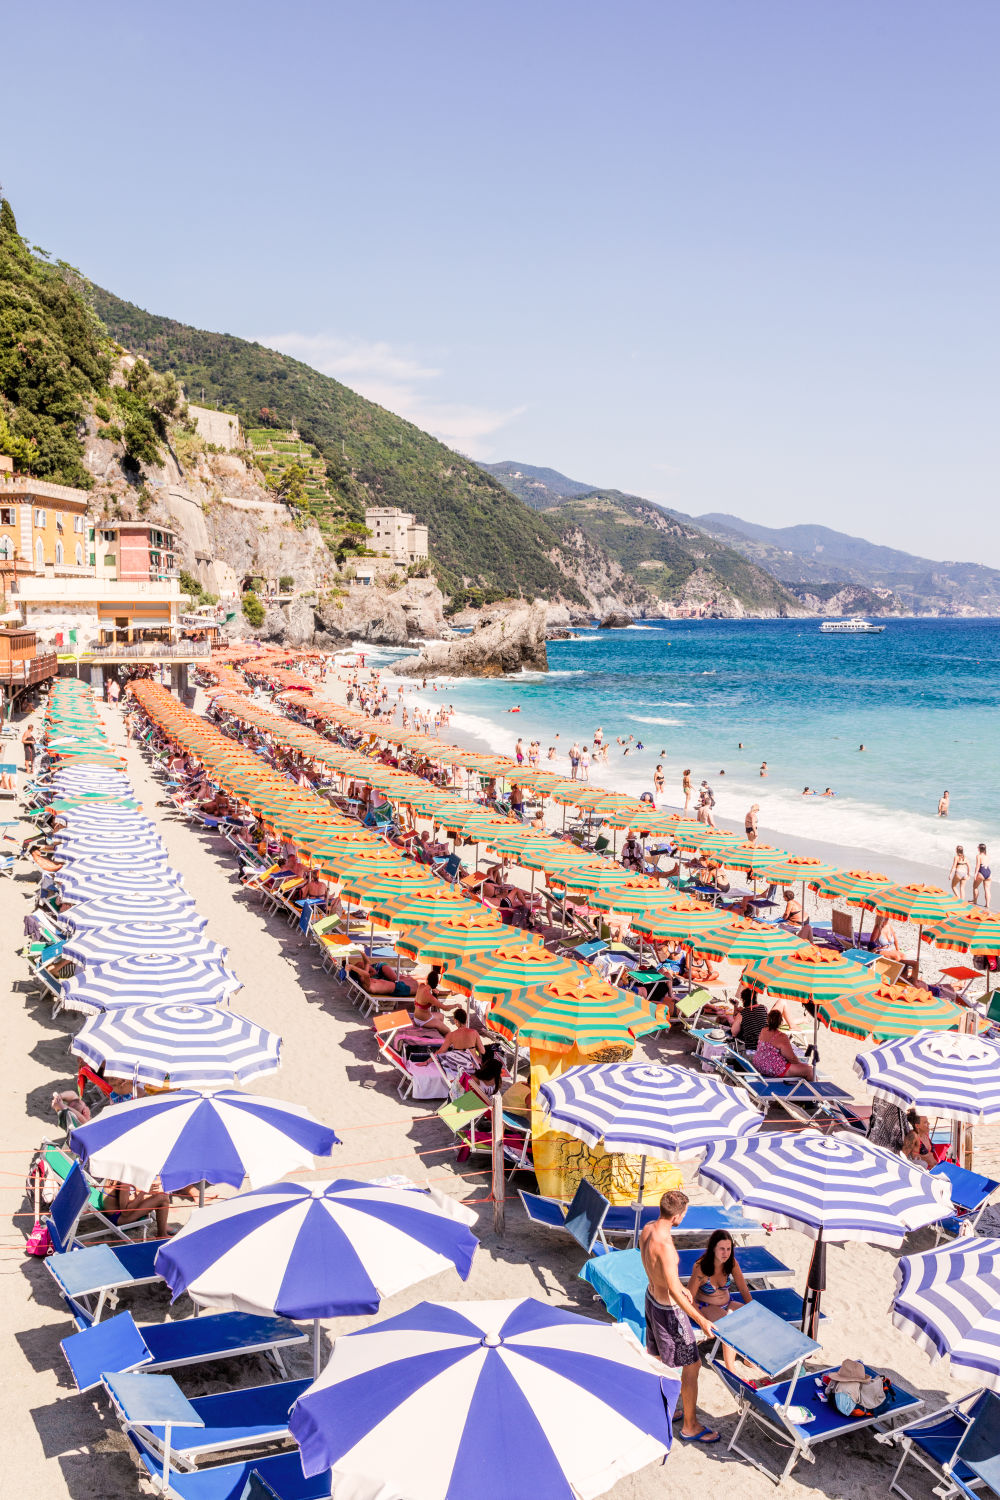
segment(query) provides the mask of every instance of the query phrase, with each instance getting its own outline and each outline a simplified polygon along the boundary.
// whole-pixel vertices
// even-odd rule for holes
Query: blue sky
[[[726,510],[775,526],[813,520],[936,557],[1000,562],[997,281],[1000,10],[993,0],[795,0],[575,1],[406,0],[172,3],[161,7],[51,0],[42,19],[24,5],[5,16],[4,130],[0,177],[26,235],[124,297],[187,322],[262,340],[302,357],[477,457],[553,465],[574,477],[647,495],[692,513]]]

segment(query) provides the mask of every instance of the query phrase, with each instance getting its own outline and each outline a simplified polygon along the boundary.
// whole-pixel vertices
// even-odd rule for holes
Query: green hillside
[[[466,598],[545,595],[579,601],[582,594],[547,555],[558,551],[558,536],[548,519],[532,512],[491,476],[421,430],[298,360],[237,337],[200,330],[144,311],[100,289],[94,289],[94,307],[114,338],[159,370],[174,373],[190,393],[205,391],[205,400],[240,413],[247,428],[297,428],[303,440],[315,447],[326,462],[330,497],[308,504],[322,522],[325,513],[359,519],[366,504],[397,505],[428,525],[431,556],[442,584],[458,602]]]

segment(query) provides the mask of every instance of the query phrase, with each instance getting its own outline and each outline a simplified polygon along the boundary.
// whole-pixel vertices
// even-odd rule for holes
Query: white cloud
[[[259,337],[257,341],[305,362],[321,372],[336,377],[362,395],[410,421],[452,447],[474,458],[489,459],[495,455],[488,439],[526,409],[522,406],[500,409],[439,399],[426,385],[441,378],[444,372],[421,361],[411,352],[380,341],[346,338],[330,334],[309,334],[292,331]]]

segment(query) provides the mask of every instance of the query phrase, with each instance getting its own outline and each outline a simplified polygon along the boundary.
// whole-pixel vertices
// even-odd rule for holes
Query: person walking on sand
[[[583,781],[589,781],[590,755],[585,743],[581,748],[580,752],[579,769],[579,778]]]
[[[524,763],[524,753],[523,740],[519,737],[516,744],[515,751],[515,755],[518,766]]]
[[[758,826],[759,804],[755,802],[748,811],[745,818],[745,831],[747,843],[755,844],[758,833]]]
[[[692,786],[690,769],[684,769],[682,775],[682,789],[684,797],[684,803],[683,812],[688,813],[692,792]]]
[[[571,772],[571,779],[576,780],[578,776],[580,757],[580,752],[578,743],[574,740],[569,751],[569,756]]]
[[[719,1434],[699,1422],[697,1411],[698,1382],[701,1364],[692,1324],[697,1324],[707,1336],[714,1336],[714,1326],[695,1305],[680,1279],[678,1255],[672,1232],[683,1220],[689,1201],[684,1191],[672,1190],[661,1195],[659,1218],[643,1228],[639,1241],[640,1255],[648,1282],[645,1301],[646,1350],[672,1369],[680,1368],[683,1417],[679,1432],[682,1441],[710,1445],[719,1442]]]
[[[36,744],[33,726],[29,723],[21,737],[24,757],[25,770],[29,775],[33,773],[36,749]]]
[[[662,798],[665,788],[665,777],[662,764],[657,764],[653,775],[654,804],[658,804]]]
[[[969,863],[965,855],[963,846],[957,844],[950,871],[950,881],[953,894],[960,900],[966,901],[966,887],[970,871]]]
[[[983,904],[986,910],[990,910],[991,876],[991,868],[987,856],[987,849],[985,843],[979,843],[973,875],[973,904],[979,904],[979,892],[983,892]]]
[[[940,799],[937,808],[937,815],[941,818],[945,818],[949,816],[950,796],[949,791],[945,790]]]

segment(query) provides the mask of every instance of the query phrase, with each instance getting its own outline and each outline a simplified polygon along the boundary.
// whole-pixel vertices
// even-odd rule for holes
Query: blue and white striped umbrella
[[[708,1189],[725,1202],[764,1216],[777,1226],[798,1229],[809,1236],[835,1242],[859,1240],[896,1248],[909,1231],[938,1221],[951,1210],[947,1180],[932,1175],[853,1131],[840,1130],[827,1134],[811,1129],[794,1133],[766,1134],[709,1145],[697,1173]]]
[[[875,1096],[905,1108],[912,1106],[920,1112],[975,1124],[994,1124],[1000,1121],[1000,1044],[966,1033],[925,1031],[909,1037],[886,1042],[855,1058],[855,1070]]]
[[[138,954],[87,968],[62,982],[63,1004],[66,1010],[90,1012],[140,1005],[182,1004],[199,1006],[225,1003],[242,986],[242,982],[233,972],[217,961],[173,954],[148,954]]]
[[[338,1337],[325,1371],[293,1406],[289,1427],[301,1450],[304,1473],[313,1476],[332,1466],[340,1473],[386,1483],[391,1493],[419,1500],[518,1500],[530,1495],[552,1500],[577,1500],[602,1494],[623,1477],[664,1457],[671,1447],[671,1418],[680,1382],[643,1351],[629,1330],[529,1298],[520,1300],[418,1304],[407,1312]]]
[[[140,870],[152,872],[170,869],[168,857],[165,850],[135,848],[131,850],[121,848],[113,849],[101,849],[95,846],[72,848],[60,855],[61,865],[60,873],[129,873]],[[177,872],[172,872],[178,880]]]
[[[101,1012],[89,1018],[71,1043],[71,1050],[94,1066],[105,1065],[108,1077],[137,1077],[140,1082],[204,1087],[225,1086],[273,1072],[279,1065],[281,1038],[238,1014],[216,1006],[200,1007],[178,1005],[134,1006]]]
[[[77,859],[86,855],[99,856],[112,853],[133,851],[144,854],[158,854],[166,858],[167,852],[163,842],[147,822],[145,830],[130,828],[120,830],[110,826],[104,829],[60,830],[54,833],[53,842],[57,859]]]
[[[200,914],[191,898],[179,890],[177,896],[152,898],[139,894],[98,897],[75,906],[60,915],[60,919],[74,934],[93,927],[105,927],[124,922],[156,920],[165,924],[201,932],[207,925],[207,919]]]
[[[140,813],[116,808],[99,813],[95,810],[73,808],[56,815],[59,819],[54,830],[54,839],[69,838],[76,840],[89,835],[101,837],[111,833],[128,837],[149,837],[155,835],[155,827],[150,820]]]
[[[146,901],[148,911],[151,900],[169,900],[186,894],[179,877],[167,867],[160,870],[138,870],[131,872],[58,872],[55,881],[64,899],[71,902],[90,903],[100,898],[139,895]]]
[[[452,1266],[467,1280],[477,1243],[469,1227],[475,1220],[474,1212],[438,1191],[341,1179],[306,1183],[275,1183],[193,1212],[186,1226],[158,1254],[155,1267],[168,1283],[174,1299],[186,1290],[200,1306],[264,1313],[271,1312],[301,1320],[376,1312],[381,1299]]]
[[[970,1235],[919,1254],[902,1258],[896,1269],[896,1294],[891,1315],[895,1326],[908,1333],[934,1359],[950,1357],[952,1371],[963,1373],[978,1383],[1000,1391],[1000,1240]]]
[[[593,1147],[601,1145],[609,1152],[624,1152],[676,1160],[694,1155],[712,1141],[744,1137],[760,1130],[761,1114],[748,1105],[746,1093],[709,1076],[684,1067],[625,1062],[575,1066],[542,1085],[538,1096],[553,1126]]]
[[[228,950],[198,932],[153,921],[137,921],[105,927],[86,928],[66,940],[62,951],[63,957],[79,966],[90,968],[135,955],[169,954],[205,960],[225,961]]]
[[[161,1096],[132,1100],[104,1109],[99,1116],[70,1133],[70,1147],[95,1177],[124,1181],[147,1190],[158,1176],[167,1193],[195,1183],[226,1183],[238,1189],[247,1177],[254,1186],[275,1181],[295,1169],[314,1170],[316,1156],[329,1156],[338,1139],[333,1129],[319,1123],[305,1108],[227,1089],[207,1094],[177,1090]]]

